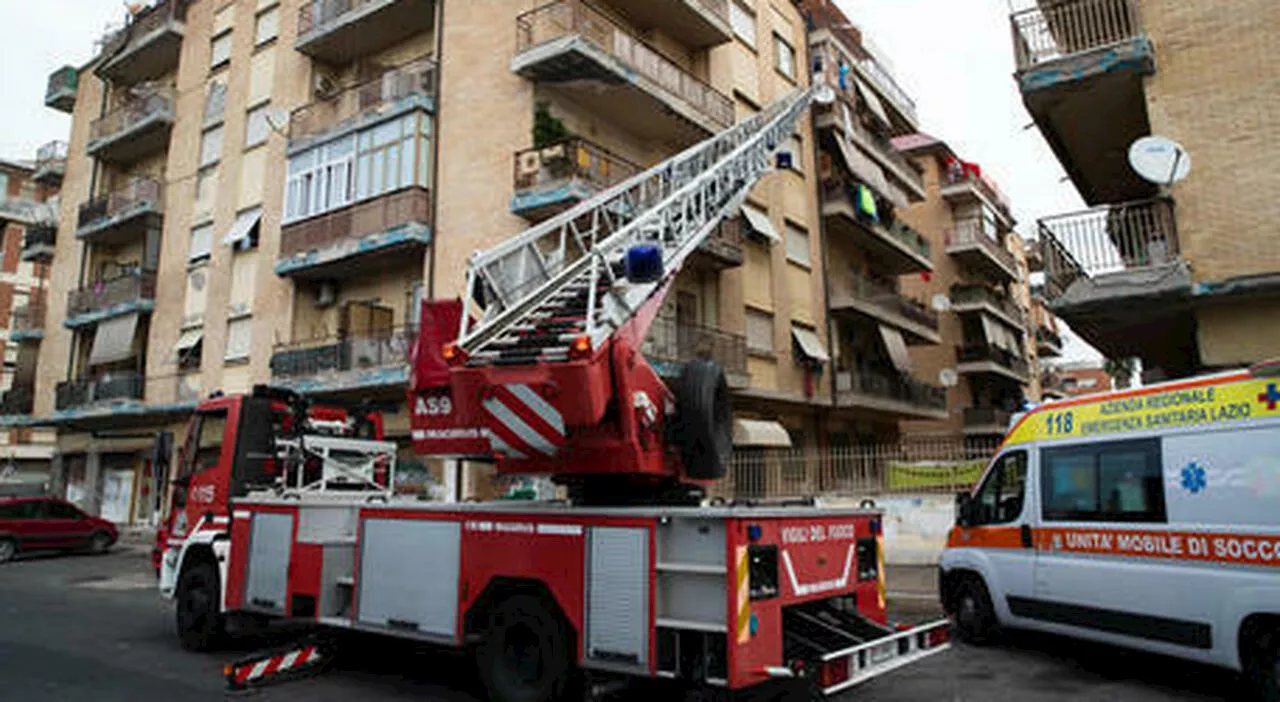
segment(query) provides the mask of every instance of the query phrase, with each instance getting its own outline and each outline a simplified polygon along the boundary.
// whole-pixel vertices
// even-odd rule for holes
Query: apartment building
[[[921,375],[947,387],[947,413],[943,419],[906,422],[904,431],[986,437],[1004,435],[1012,415],[1026,400],[1038,397],[1035,374],[1035,343],[1028,343],[1028,267],[1021,238],[1013,229],[1015,223],[1007,197],[978,164],[963,159],[943,141],[922,132],[895,138],[893,144],[922,168],[926,199],[906,209],[902,216],[940,252],[931,275],[903,279],[903,289],[939,313],[940,345],[913,347],[910,353]]]
[[[908,347],[935,347],[942,343],[938,313],[923,300],[909,294],[903,281],[933,274],[938,248],[912,227],[904,213],[927,197],[926,184],[917,165],[896,150],[891,138],[917,131],[915,106],[856,27],[834,4],[813,0],[803,4],[809,15],[809,38],[813,67],[836,92],[833,102],[814,107],[828,300],[831,313],[831,353],[835,382],[829,428],[833,445],[893,440],[903,420],[942,420],[947,416],[946,391],[933,377],[922,376],[914,366]]]
[[[35,162],[0,160],[0,346],[3,350],[3,371],[0,375],[0,474],[20,481],[40,484],[49,482],[54,435],[49,430],[36,430],[22,425],[33,409],[38,352],[43,338],[48,272],[47,259],[56,229],[56,202],[65,164],[65,144],[53,143],[40,148]]]
[[[87,65],[51,75],[46,104],[74,115],[49,294],[59,302],[48,315],[30,423],[57,428],[59,487],[83,505],[121,522],[150,520],[160,479],[152,467],[152,433],[182,430],[199,398],[212,392],[240,393],[267,381],[317,397],[377,401],[402,407],[386,417],[389,437],[408,445],[405,360],[420,299],[461,295],[468,258],[695,143],[807,83],[809,60],[801,12],[783,0],[637,0],[437,3],[430,0],[166,0],[142,9],[103,39],[101,52]],[[773,173],[685,266],[645,348],[663,373],[698,355],[725,365],[735,394],[735,440],[743,447],[815,444],[830,393],[823,274],[812,130],[803,123]],[[492,492],[482,466],[467,471],[470,493]],[[439,474],[440,466],[420,464],[406,448],[400,468]]]
[[[1027,0],[1011,15],[1018,84],[1028,111],[1089,208],[1082,212],[1048,215],[1037,224],[1046,272],[1045,295],[1052,309],[1084,339],[1109,358],[1139,357],[1148,378],[1177,376],[1252,362],[1278,354],[1280,333],[1274,322],[1280,278],[1280,248],[1275,245],[1274,223],[1280,208],[1266,183],[1278,148],[1274,71],[1255,59],[1269,49],[1280,14],[1280,6],[1264,0],[1245,0],[1226,8],[1210,3],[1163,3],[1146,0]],[[1176,139],[1191,160],[1190,176],[1175,184],[1150,182],[1136,175],[1126,157],[1132,142],[1150,134]]]

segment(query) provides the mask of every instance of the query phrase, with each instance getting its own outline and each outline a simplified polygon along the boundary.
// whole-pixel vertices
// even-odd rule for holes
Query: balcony
[[[378,77],[343,90],[324,99],[305,105],[291,112],[289,130],[289,150],[291,154],[336,137],[366,129],[405,113],[419,109],[434,113],[436,107],[438,70],[436,63],[431,58],[420,58],[385,71]]]
[[[941,173],[940,194],[946,201],[954,206],[963,207],[977,205],[996,216],[998,226],[1003,230],[1012,229],[1015,224],[1007,198],[992,181],[967,165]]]
[[[55,141],[38,148],[34,171],[32,177],[36,182],[47,185],[56,186],[60,185],[64,178],[68,154],[68,143],[60,141]]]
[[[27,226],[23,238],[23,246],[20,256],[21,261],[47,263],[53,260],[56,246],[57,226],[49,223],[42,223]]]
[[[47,85],[45,99],[46,106],[69,114],[73,112],[78,92],[78,86],[79,70],[72,66],[64,66],[50,75]]]
[[[745,336],[695,324],[681,323],[670,317],[659,317],[654,319],[642,348],[642,353],[660,375],[673,378],[678,375],[683,364],[696,360],[705,359],[714,361],[724,369],[729,386],[734,389],[746,388],[749,382]]]
[[[598,145],[577,136],[542,148],[529,148],[515,153],[513,161],[513,194],[511,211],[532,222],[538,222],[553,216],[641,172],[642,168]]]
[[[1052,369],[1048,369],[1042,372],[1040,380],[1041,392],[1041,397],[1043,401],[1047,401],[1066,398],[1069,394],[1065,386],[1065,378]]]
[[[298,34],[294,49],[315,59],[337,65],[347,64],[357,58],[373,54],[400,43],[409,37],[429,31],[433,25],[435,12],[432,0],[310,0],[302,2],[298,16]]]
[[[682,44],[693,49],[703,49],[730,41],[733,36],[729,20],[728,0],[604,0],[608,4],[618,9],[630,23],[643,31],[656,30],[669,35]]]
[[[1000,376],[1022,384],[1029,383],[1029,366],[1024,356],[996,346],[986,345],[967,345],[957,347],[957,371],[962,374],[986,374]]]
[[[728,127],[736,120],[732,100],[628,32],[598,10],[577,0],[557,0],[520,15],[516,20],[517,50],[510,69],[522,77],[555,87],[579,104],[644,140],[690,144]]]
[[[1008,432],[1012,418],[1012,413],[997,409],[986,407],[966,407],[964,411],[964,434],[969,435],[997,435],[1002,436]]]
[[[161,0],[150,7],[135,13],[124,27],[111,31],[100,40],[100,62],[95,72],[102,78],[118,84],[129,85],[159,78],[177,69],[185,28],[186,11],[193,0]]]
[[[1058,357],[1062,355],[1063,351],[1063,341],[1060,335],[1055,331],[1042,327],[1037,327],[1035,331],[1035,337],[1037,344],[1037,351],[1039,356],[1043,358],[1050,357]]]
[[[174,106],[174,92],[171,87],[155,88],[149,95],[130,98],[103,117],[92,122],[87,150],[89,155],[105,162],[123,166],[139,161],[166,149],[175,119]]]
[[[16,384],[0,396],[0,415],[8,416],[19,415],[31,415],[34,410],[34,385],[21,385]]]
[[[938,315],[919,301],[903,296],[891,286],[855,274],[841,278],[833,277],[830,303],[832,311],[856,314],[896,328],[903,332],[905,340],[909,343],[941,344]]]
[[[44,338],[44,328],[46,316],[46,305],[43,296],[32,296],[26,305],[14,308],[12,315],[12,326],[9,336],[9,341],[20,342],[31,340],[38,341]]]
[[[1045,297],[1054,313],[1107,357],[1140,357],[1152,363],[1156,357],[1184,348],[1194,339],[1186,304],[1193,291],[1190,270],[1181,253],[1174,202],[1166,198],[1103,207],[1042,219],[1038,227],[1045,265]]]
[[[1020,278],[1015,257],[1003,244],[1005,235],[995,222],[987,218],[972,218],[955,221],[955,228],[946,233],[946,252],[984,278],[1003,283],[1016,281]]]
[[[401,260],[407,255],[419,255],[431,242],[431,190],[422,187],[412,186],[388,194],[285,225],[281,233],[280,257],[275,268],[277,275],[301,280],[316,279],[342,279],[375,271],[390,262]]]
[[[822,214],[835,236],[850,236],[874,259],[876,269],[888,275],[897,275],[933,271],[929,241],[899,218],[885,223],[877,214],[884,206],[876,206],[874,214],[861,204],[856,186],[837,180],[828,180],[822,188]]]
[[[132,313],[150,312],[155,307],[155,273],[150,271],[139,271],[96,282],[88,286],[69,292],[66,318],[63,326],[74,329],[94,324],[109,318]]]
[[[902,374],[887,373],[866,368],[855,372],[839,371],[836,375],[836,406],[843,408],[851,408],[892,415],[897,419],[945,419],[947,415],[947,393],[945,388],[932,386]]]
[[[1138,0],[1062,0],[1050,3],[1043,0],[1011,15],[1018,81],[1027,109],[1086,202],[1093,204],[1139,199],[1154,194],[1153,186],[1135,176],[1124,156],[1133,140],[1151,133],[1146,104],[1144,78],[1155,71],[1154,47],[1143,31]]]
[[[861,173],[860,163],[850,163],[850,168],[879,189],[885,189],[890,180],[894,189],[901,192],[902,198],[894,198],[899,206],[907,206],[910,201],[923,201],[927,196],[922,175],[908,158],[895,148],[888,134],[877,132],[866,126],[858,116],[858,108],[853,106],[850,96],[840,93],[838,99],[829,106],[816,105],[816,126],[818,130],[826,132],[848,142],[843,147],[856,150],[840,153],[848,161],[861,162],[860,154],[867,154],[871,164],[882,173],[868,178]]]
[[[974,284],[955,284],[950,289],[950,300],[953,311],[960,314],[971,313],[984,313],[1001,321],[1005,324],[1017,330],[1023,330],[1026,325],[1026,316],[1022,309],[1010,298],[986,285]]]
[[[98,377],[58,383],[55,390],[55,408],[58,412],[81,409],[95,405],[142,400],[144,392],[144,378],[140,373],[129,371],[110,372]]]
[[[352,391],[368,392],[379,389],[390,391],[389,395],[401,395],[408,380],[409,351],[417,336],[417,327],[404,327],[360,335],[334,336],[293,342],[277,346],[270,360],[273,382],[304,394],[333,394]]]
[[[160,182],[146,178],[133,178],[122,188],[82,204],[78,211],[76,238],[94,243],[115,245],[144,238],[149,235],[157,236],[162,226],[164,206],[163,187]]]

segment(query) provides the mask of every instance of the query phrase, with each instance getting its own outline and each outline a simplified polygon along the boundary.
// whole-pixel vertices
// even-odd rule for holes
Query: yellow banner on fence
[[[888,488],[893,489],[901,489],[958,486],[971,486],[981,478],[986,466],[986,460],[964,461],[889,462],[888,467]]]

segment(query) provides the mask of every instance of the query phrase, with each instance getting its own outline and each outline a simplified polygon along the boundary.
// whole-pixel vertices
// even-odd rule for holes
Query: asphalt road
[[[238,650],[205,655],[183,652],[173,636],[171,609],[157,596],[144,554],[122,550],[105,556],[31,557],[0,566],[0,700],[93,700],[99,702],[163,699],[224,700],[221,666],[251,650],[280,641],[288,632],[270,632],[250,638]],[[1020,635],[999,646],[981,649],[960,645],[927,660],[871,681],[840,698],[862,702],[953,701],[1095,700],[1144,702],[1229,700],[1237,698],[1234,676],[1214,669],[1052,637]],[[263,700],[416,700],[467,701],[482,699],[466,661],[459,655],[374,640],[358,647],[359,656],[339,669],[314,678],[256,691],[248,696]],[[928,603],[917,603],[903,617],[922,618]]]

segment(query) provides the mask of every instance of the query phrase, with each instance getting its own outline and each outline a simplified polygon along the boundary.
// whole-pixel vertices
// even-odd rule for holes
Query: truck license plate
[[[890,659],[894,657],[896,652],[897,646],[897,642],[887,642],[887,643],[876,645],[870,651],[870,659],[872,664],[876,664]]]

